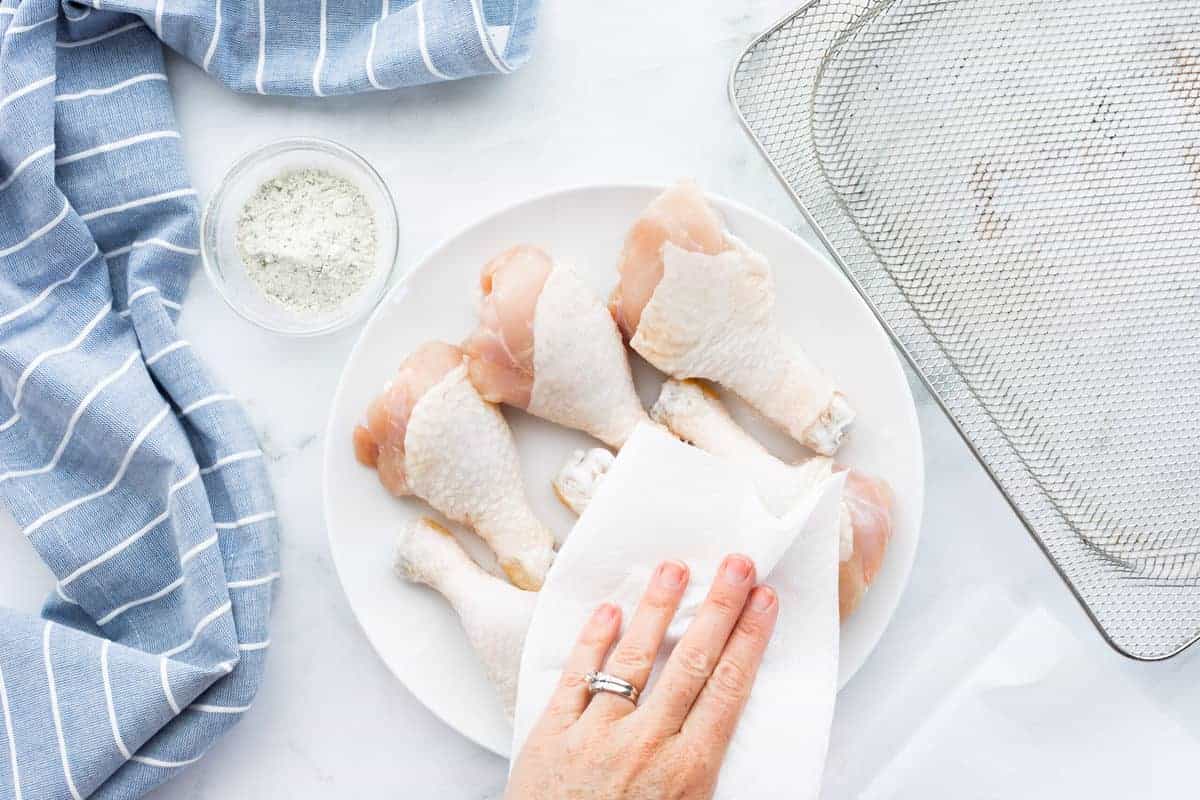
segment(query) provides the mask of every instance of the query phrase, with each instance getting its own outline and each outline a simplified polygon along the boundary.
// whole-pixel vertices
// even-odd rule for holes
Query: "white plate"
[[[407,353],[426,340],[460,341],[474,326],[478,270],[489,258],[516,242],[534,242],[571,264],[605,298],[616,281],[616,258],[628,227],[662,187],[619,185],[568,189],[522,202],[474,224],[432,251],[379,306],[363,331],[343,371],[326,432],[324,475],[325,512],[334,562],[351,605],[366,634],[385,663],[419,700],[454,729],[497,754],[509,754],[511,729],[451,608],[432,591],[398,580],[391,571],[392,541],[401,524],[430,511],[422,502],[391,498],[373,473],[354,460],[350,435],[370,402]],[[923,501],[923,456],[914,404],[896,353],[874,317],[842,275],[800,238],[759,213],[714,195],[731,231],[767,257],[774,269],[782,325],[839,381],[859,413],[839,460],[888,479],[898,498],[898,520],[882,571],[857,612],[843,627],[840,679],[843,686],[870,654],[890,619],[908,577],[917,544]],[[574,519],[555,499],[549,483],[571,450],[597,445],[585,435],[506,409],[520,450],[524,480],[535,512],[562,537]],[[775,452],[790,459],[802,456],[800,448],[735,407],[735,413]],[[648,406],[656,396],[661,377],[639,360],[633,365],[641,396]],[[485,553],[477,542],[466,541],[476,555]]]

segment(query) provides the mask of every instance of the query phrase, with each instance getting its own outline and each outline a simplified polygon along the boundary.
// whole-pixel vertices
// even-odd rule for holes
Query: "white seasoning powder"
[[[350,181],[321,169],[303,169],[287,172],[263,183],[243,206],[237,224],[236,245],[249,277],[270,299],[292,311],[313,313],[333,310],[365,286],[375,268],[377,243],[373,211],[362,191]]]

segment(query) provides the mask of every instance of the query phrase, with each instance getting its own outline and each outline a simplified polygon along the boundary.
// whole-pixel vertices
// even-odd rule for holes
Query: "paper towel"
[[[561,667],[589,614],[603,601],[620,605],[628,621],[656,565],[667,558],[683,561],[691,569],[691,582],[659,657],[659,666],[696,611],[725,555],[738,551],[754,559],[760,581],[770,583],[779,594],[780,612],[777,627],[722,770],[716,798],[754,797],[770,799],[815,797],[819,791],[836,694],[839,624],[837,601],[838,524],[843,476],[832,476],[778,517],[765,509],[751,483],[737,467],[683,443],[653,425],[641,425],[625,446],[560,552],[541,592],[526,641],[519,680],[513,752],[517,753],[546,704],[560,676]]]

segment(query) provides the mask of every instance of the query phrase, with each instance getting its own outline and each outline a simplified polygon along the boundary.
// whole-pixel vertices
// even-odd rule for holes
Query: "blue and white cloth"
[[[138,798],[202,755],[249,708],[262,680],[273,586],[279,576],[276,513],[257,437],[235,400],[216,386],[175,324],[198,246],[197,198],[188,180],[164,70],[162,41],[238,91],[301,95],[338,94],[510,71],[527,59],[538,0],[92,0],[0,0],[0,496],[59,583],[39,617],[0,608],[0,799]]]

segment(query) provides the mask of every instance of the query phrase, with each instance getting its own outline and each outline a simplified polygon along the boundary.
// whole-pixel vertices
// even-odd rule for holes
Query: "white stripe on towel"
[[[169,488],[166,501],[166,507],[163,512],[133,534],[104,553],[80,567],[59,582],[61,586],[66,586],[82,575],[122,552],[151,530],[170,516],[170,502],[176,492],[199,476],[199,469],[193,469],[189,474]]]
[[[265,0],[258,0],[258,22],[259,28],[258,57],[255,78],[255,83],[256,89],[259,94],[265,94],[263,82],[265,59],[266,23]]]
[[[167,769],[183,767],[198,762],[203,756],[181,761],[166,761],[150,757],[135,755],[130,759],[135,762],[154,767]]]
[[[105,87],[90,89],[74,93],[55,94],[55,102],[67,102],[91,97],[107,95],[140,83],[151,81],[167,81],[167,76],[162,73],[144,73]]]
[[[49,461],[41,467],[22,470],[14,470],[0,475],[0,483],[15,478],[21,478],[49,472],[56,466],[73,434],[76,425],[82,414],[99,393],[118,379],[126,372],[138,357],[139,351],[135,350],[129,354],[126,359],[118,369],[101,380],[93,388],[81,401],[72,414],[57,447]]]
[[[42,302],[57,288],[73,280],[87,264],[91,262],[99,253],[98,248],[94,246],[92,251],[69,275],[50,284],[37,296],[33,300],[5,315],[0,318],[0,325],[6,324],[30,311]]]
[[[54,622],[45,622],[43,637],[43,654],[53,720],[56,732],[61,763],[67,786],[74,800],[82,800],[82,797],[75,785],[71,772],[64,734],[53,670],[50,649],[50,637]]]
[[[372,25],[369,43],[366,55],[365,64],[366,74],[369,82],[374,88],[382,90],[387,88],[378,81],[374,68],[374,51],[376,43],[378,27],[382,21],[386,19],[389,13],[389,4],[390,0],[382,0],[380,18]]]
[[[60,584],[56,583],[55,586],[55,590],[60,599],[69,604],[78,605],[77,601],[67,595]]]
[[[320,5],[319,30],[319,48],[312,75],[312,85],[315,95],[319,97],[325,96],[321,86],[320,74],[325,61],[327,42],[327,0],[321,0]]]
[[[76,162],[93,156],[126,148],[143,142],[164,139],[181,139],[179,132],[171,130],[161,130],[141,134],[123,139],[101,144],[85,150],[59,157],[55,159],[55,165],[64,165]]]
[[[231,602],[226,602],[225,604],[212,611],[198,622],[192,634],[188,640],[160,654],[165,658],[171,657],[190,648],[198,639],[201,632],[214,621],[222,616],[231,610]]]
[[[261,457],[263,454],[261,450],[257,449],[235,453],[221,458],[209,466],[199,469],[200,475],[207,475],[229,464],[249,459]]]
[[[218,542],[218,535],[215,534],[208,539],[200,543],[189,550],[181,557],[181,565],[185,565],[197,555]]]
[[[180,339],[164,347],[146,359],[144,364],[151,366],[156,363],[164,357],[174,351],[190,346],[190,342],[184,339]]]
[[[126,304],[128,307],[134,301],[144,296],[161,291],[155,286],[145,286],[133,292],[127,299]],[[177,310],[182,307],[178,304],[164,298],[161,301],[163,305],[173,308]]]
[[[42,352],[32,359],[18,378],[12,400],[14,411],[13,415],[0,426],[0,431],[6,430],[21,418],[19,407],[27,381],[40,365],[50,358],[66,353],[78,347],[107,315],[111,309],[111,301],[104,304],[96,315],[90,320],[73,340],[65,344]]]
[[[7,692],[3,678],[3,673],[0,669],[0,711],[2,709],[9,748],[9,755],[15,793],[15,800],[23,800],[14,734]]]
[[[219,40],[222,21],[221,6],[221,0],[215,0],[215,17],[213,33],[210,43],[202,63],[202,68],[207,72],[209,69],[211,61],[215,54]]]
[[[214,528],[218,530],[232,530],[265,520],[273,519],[277,517],[277,511],[267,511],[246,516],[231,522],[222,522],[214,523]]]
[[[67,11],[68,6],[64,6],[63,13],[65,18],[71,21],[81,21],[89,17],[92,10],[92,7],[85,7],[82,14],[75,16],[71,16]]]
[[[23,240],[4,249],[0,249],[0,258],[5,257],[17,252],[43,236],[51,230],[65,218],[69,209],[69,203],[64,197],[63,208],[52,220],[30,234]]]
[[[261,585],[268,584],[280,578],[280,572],[273,572],[265,576],[258,578],[230,582],[226,585],[230,589],[250,588]]]
[[[35,29],[44,25],[52,23],[57,20],[57,16],[53,16],[41,20],[37,22],[26,25],[10,25],[5,31],[5,35],[24,33]]]
[[[199,254],[199,249],[181,246],[156,237],[136,240],[129,244],[104,252],[105,257],[110,258],[127,254],[133,250],[148,246],[157,246],[178,253],[195,256]]]
[[[108,484],[92,493],[78,497],[44,514],[28,526],[24,532],[27,537],[45,524],[75,508],[105,495],[112,491],[121,481],[131,462],[137,450],[154,429],[165,419],[170,410],[166,405],[162,410],[141,430],[130,445],[123,458],[115,475]]]
[[[262,650],[268,648],[270,645],[270,639],[261,642],[243,643],[239,645],[239,650],[245,652]]]
[[[236,399],[232,394],[224,393],[215,393],[196,401],[185,407],[179,412],[181,416],[185,416],[199,409],[211,404],[223,401]]]
[[[56,47],[66,49],[86,46],[143,26],[143,22],[138,20],[119,27],[105,33],[91,37],[75,41],[56,41]]]
[[[138,290],[127,300],[127,305],[131,301],[150,294],[159,293],[159,289],[153,286],[149,286]],[[182,306],[178,303],[161,297],[160,302],[162,306],[177,311],[181,310]],[[122,318],[127,318],[131,316],[132,310],[128,307],[118,312],[118,316]]]
[[[433,64],[427,42],[425,17],[424,12],[424,0],[417,0],[416,4],[416,8],[418,28],[418,44],[422,59],[428,71],[436,78],[444,80],[449,80],[449,76],[442,72]]]
[[[188,707],[191,710],[207,713],[224,714],[239,714],[244,713],[250,709],[251,705],[242,706],[238,707],[203,704],[194,704]]]
[[[120,733],[119,726],[116,715],[110,676],[109,661],[109,651],[111,644],[110,640],[106,639],[102,641],[101,652],[101,666],[102,680],[105,693],[106,706],[114,741],[121,755],[127,760],[131,758],[131,754],[127,748]]]
[[[168,658],[164,655],[160,660],[160,678],[161,686],[166,700],[173,713],[177,715],[182,712],[174,696],[170,686],[168,670]]]
[[[12,184],[15,180],[30,164],[39,159],[54,152],[55,148],[54,145],[49,145],[33,152],[15,166],[10,176],[0,182],[0,191],[2,191]]]
[[[55,82],[56,76],[50,75],[34,81],[27,85],[10,93],[0,100],[0,109],[2,109],[8,104],[38,89]]]
[[[150,294],[159,292],[158,288],[154,286],[145,286],[132,293],[127,299],[127,305],[143,296]]]
[[[504,74],[511,72],[511,70],[496,53],[490,35],[487,31],[481,8],[481,0],[470,0],[475,24],[484,53],[498,72]]]
[[[114,619],[132,608],[161,599],[183,585],[186,576],[181,576],[158,591],[139,599],[130,601],[114,609],[107,614],[96,620],[98,625],[106,625]]]
[[[154,24],[154,30],[157,37],[161,39],[162,37],[162,23],[165,0],[157,0],[155,11]]]
[[[81,215],[82,220],[87,221],[142,206],[177,198],[196,195],[196,189],[185,189],[170,191],[133,200],[113,206],[100,209]]]

